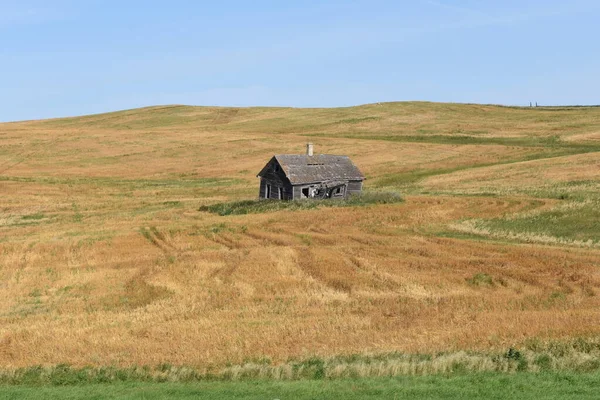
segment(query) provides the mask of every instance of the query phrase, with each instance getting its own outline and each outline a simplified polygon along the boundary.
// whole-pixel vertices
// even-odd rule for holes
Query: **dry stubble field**
[[[600,334],[600,167],[600,108],[524,108],[428,103],[387,103],[336,109],[157,107],[76,118],[0,124],[0,365],[9,368],[40,364],[105,365],[155,365],[162,363],[200,367],[267,358],[279,362],[301,357],[394,352],[432,353],[440,351],[504,349],[531,341],[566,340],[582,337],[595,340]],[[401,193],[406,200],[399,204],[223,216],[197,211],[203,205],[257,197],[257,172],[274,153],[301,153],[307,140],[314,142],[317,152],[350,155],[367,176],[366,191],[391,190]]]

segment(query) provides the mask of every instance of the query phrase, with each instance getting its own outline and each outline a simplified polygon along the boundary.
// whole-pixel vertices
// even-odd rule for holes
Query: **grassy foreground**
[[[597,388],[600,384],[600,374],[546,373],[541,374],[529,373],[518,374],[479,374],[448,376],[405,377],[323,381],[308,380],[287,382],[259,381],[235,382],[171,383],[129,383],[50,387],[20,386],[8,386],[0,387],[0,398],[25,400],[30,399],[160,399],[167,398],[190,399],[380,399],[412,399],[416,398],[441,399],[483,398],[490,399],[597,399]]]
[[[391,378],[405,376],[444,376],[465,374],[500,373],[600,373],[600,342],[578,339],[571,342],[558,342],[542,343],[532,340],[525,348],[511,348],[503,352],[470,352],[462,351],[431,354],[414,354],[396,353],[365,355],[340,355],[326,358],[316,357],[294,360],[283,363],[274,363],[268,358],[250,361],[236,365],[199,367],[164,364],[126,367],[108,366],[95,367],[91,365],[80,367],[63,364],[52,366],[33,366],[21,368],[0,370],[0,385],[12,385],[35,386],[43,385],[56,386],[138,382],[153,383],[232,382],[262,380],[283,381],[365,379]],[[472,280],[472,285],[494,285],[491,277],[483,275]]]

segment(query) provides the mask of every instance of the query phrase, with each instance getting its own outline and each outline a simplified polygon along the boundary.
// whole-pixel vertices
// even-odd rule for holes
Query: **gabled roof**
[[[320,154],[311,156],[305,155],[291,155],[275,155],[274,157],[280,165],[284,173],[293,185],[318,182],[358,180],[365,180],[364,176],[360,171],[347,156],[337,155],[330,155]],[[259,174],[260,177],[265,172],[265,168]]]

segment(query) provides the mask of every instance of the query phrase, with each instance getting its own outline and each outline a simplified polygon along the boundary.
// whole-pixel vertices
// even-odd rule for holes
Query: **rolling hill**
[[[597,340],[600,330],[600,120],[600,107],[527,108],[414,102],[374,104],[347,108],[321,109],[162,106],[72,118],[0,124],[0,363],[7,368],[66,363],[78,366],[174,364],[205,368],[268,358],[273,364],[304,357],[401,352],[496,351],[554,341]],[[199,211],[199,206],[255,198],[259,192],[256,174],[274,153],[302,153],[306,141],[313,141],[317,153],[348,154],[366,175],[366,191],[396,191],[404,197],[403,203],[223,216]]]

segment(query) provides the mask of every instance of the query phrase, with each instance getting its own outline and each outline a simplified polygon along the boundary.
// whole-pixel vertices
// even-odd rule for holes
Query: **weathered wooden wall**
[[[362,190],[362,181],[350,181],[347,186],[343,187],[342,192],[336,195],[334,194],[331,196],[335,198],[347,197],[354,194],[360,194]],[[313,183],[315,184],[311,184],[297,185],[293,186],[293,199],[302,199],[302,189],[308,187],[315,185],[318,185],[318,183]]]
[[[347,191],[347,195],[349,196],[355,194],[360,194],[362,190],[362,186],[363,182],[361,181],[350,181],[348,184]]]
[[[293,200],[293,189],[291,185],[278,181],[272,181],[262,178],[260,184],[259,194],[259,198],[263,199],[266,198],[266,188],[267,184],[271,184],[271,194],[270,199],[279,199],[278,190],[280,187],[283,188],[283,200]]]
[[[266,188],[267,184],[271,184],[271,192],[270,199],[279,199],[278,189],[283,187],[283,200],[293,200],[293,187],[281,169],[281,168],[276,173],[273,167],[276,161],[272,160],[267,170],[261,179],[259,193],[259,198],[263,199],[266,198]]]
[[[304,186],[293,186],[293,199],[300,199],[302,198],[302,194],[301,191],[303,187]]]

